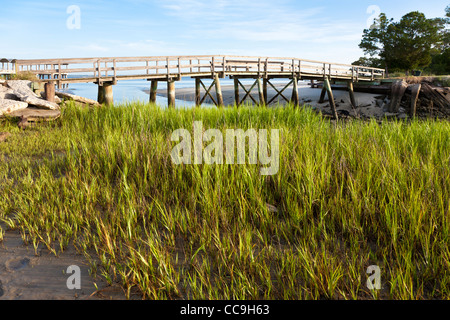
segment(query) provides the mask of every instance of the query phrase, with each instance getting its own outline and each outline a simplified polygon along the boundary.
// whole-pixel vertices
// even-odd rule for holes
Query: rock
[[[377,99],[376,102],[376,106],[380,108],[384,105],[384,101],[381,99]]]
[[[339,115],[348,116],[350,116],[350,112],[346,110],[338,110]]]
[[[400,114],[396,113],[385,112],[384,115],[384,117],[389,118],[393,118],[398,116]]]
[[[12,112],[27,108],[28,104],[24,102],[14,100],[6,99],[0,99],[0,116],[11,113]]]
[[[38,97],[33,91],[31,85],[32,87],[32,81],[26,80],[8,80],[6,83],[8,87],[15,91],[19,91]]]
[[[20,100],[29,104],[37,107],[51,110],[55,110],[59,109],[59,107],[56,103],[47,101],[39,98],[34,95],[30,95],[28,92],[24,91],[15,90],[14,93]]]
[[[55,110],[59,109],[59,107],[56,103],[50,102],[40,98],[32,91],[31,86],[32,81],[22,80],[11,80],[7,82],[8,87],[14,90],[14,95],[16,95],[20,100],[29,104],[37,107],[46,109]]]
[[[4,86],[0,86],[0,99],[18,100],[19,100],[15,94],[14,95],[14,90],[6,87]]]
[[[402,114],[400,113],[404,113],[407,111],[402,107],[399,108],[399,113]]]
[[[403,120],[408,118],[408,115],[405,113],[400,113],[397,117],[398,119],[402,119]]]

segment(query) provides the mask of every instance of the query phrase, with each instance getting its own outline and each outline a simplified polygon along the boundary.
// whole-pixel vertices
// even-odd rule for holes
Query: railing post
[[[166,61],[166,67],[167,75],[167,79],[169,79],[170,73],[169,63],[169,59],[167,56]]]

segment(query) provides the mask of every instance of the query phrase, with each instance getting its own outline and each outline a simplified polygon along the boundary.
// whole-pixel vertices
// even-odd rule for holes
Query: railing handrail
[[[66,58],[44,59],[18,59],[15,61],[17,65],[47,65],[72,63],[77,64],[101,61],[102,63],[107,62],[113,62],[114,59],[117,62],[134,62],[157,61],[163,61],[167,59],[172,60],[180,59],[184,60],[189,59],[206,59],[217,58],[250,59],[249,62],[254,62],[258,63],[258,59],[264,60],[294,60],[300,62],[314,63],[321,64],[343,66],[361,68],[378,71],[384,71],[384,69],[364,66],[315,60],[295,58],[296,57],[276,57],[254,56],[226,55],[183,55],[179,56],[148,56],[126,57],[101,57],[79,58]],[[255,61],[250,60],[255,59]]]

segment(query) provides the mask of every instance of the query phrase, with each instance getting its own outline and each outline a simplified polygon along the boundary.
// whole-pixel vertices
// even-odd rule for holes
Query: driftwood
[[[417,108],[417,104],[420,91],[421,91],[421,86],[423,86],[419,83],[420,84],[416,84],[409,87],[411,87],[411,106],[410,115],[411,117],[415,117]]]
[[[389,112],[394,113],[395,113],[399,112],[399,108],[404,94],[405,94],[407,87],[408,89],[408,85],[405,81],[401,80],[402,81],[397,81],[392,85],[391,94],[391,101],[389,107]]]
[[[422,86],[421,93],[425,96],[430,100],[433,101],[434,106],[439,109],[447,109],[449,112],[450,104],[450,98],[448,94],[444,94],[444,89],[439,89],[431,87],[428,83],[423,83]]]
[[[100,106],[101,104],[94,100],[82,97],[67,93],[60,92],[56,92],[56,96],[62,99],[66,99],[71,100],[89,105]]]

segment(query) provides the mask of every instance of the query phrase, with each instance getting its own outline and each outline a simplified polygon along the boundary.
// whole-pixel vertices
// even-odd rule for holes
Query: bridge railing
[[[204,55],[200,56],[173,56],[151,57],[121,57],[113,58],[109,57],[91,58],[24,60],[16,60],[18,72],[26,71],[34,73],[44,79],[43,75],[47,75],[49,79],[56,79],[63,82],[99,82],[129,79],[160,79],[178,78],[192,76],[208,76],[217,73],[224,75],[243,75],[267,77],[273,77],[278,76],[283,77],[290,76],[318,78],[329,76],[336,79],[350,79],[354,81],[363,80],[368,81],[384,78],[385,74],[383,69],[371,68],[367,67],[294,58],[278,57],[251,57],[247,56]]]

